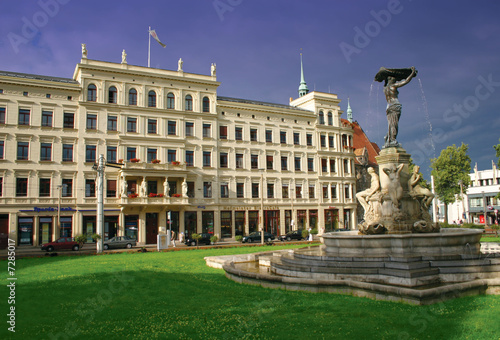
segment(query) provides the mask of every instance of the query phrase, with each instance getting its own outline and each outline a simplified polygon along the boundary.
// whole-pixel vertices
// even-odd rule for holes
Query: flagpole
[[[151,32],[151,28],[149,25],[148,35],[149,39],[148,46],[148,69],[150,66],[150,41],[151,35],[150,30]]]

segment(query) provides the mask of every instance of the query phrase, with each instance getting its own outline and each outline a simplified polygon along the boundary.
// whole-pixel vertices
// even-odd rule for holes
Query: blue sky
[[[469,154],[480,170],[491,167],[491,161],[496,159],[492,145],[499,143],[500,109],[500,1],[439,1],[422,0],[344,1],[322,0],[301,1],[293,0],[256,0],[110,1],[42,0],[38,1],[3,1],[0,16],[0,70],[66,77],[72,77],[74,69],[81,56],[81,43],[87,43],[88,57],[92,59],[120,62],[122,49],[126,49],[129,64],[147,66],[148,26],[153,27],[167,47],[163,49],[152,40],[151,66],[176,70],[178,58],[184,59],[184,72],[209,74],[211,63],[216,62],[218,80],[222,82],[217,94],[228,96],[287,104],[290,97],[296,98],[300,77],[299,52],[303,52],[305,77],[310,90],[336,93],[342,101],[340,106],[345,112],[349,96],[354,117],[372,140],[382,146],[387,124],[382,84],[372,81],[380,66],[395,68],[415,66],[419,70],[418,77],[400,90],[400,100],[403,105],[398,140],[422,168],[423,173],[429,178],[429,158],[436,157],[448,145],[465,143],[469,145]]]

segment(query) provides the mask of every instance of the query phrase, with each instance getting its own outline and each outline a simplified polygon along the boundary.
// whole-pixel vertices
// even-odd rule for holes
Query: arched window
[[[188,111],[192,111],[193,109],[193,103],[192,96],[190,95],[186,95],[185,100],[185,110]]]
[[[324,119],[324,115],[323,111],[320,111],[319,114],[319,124],[324,125],[325,123]]]
[[[117,90],[115,86],[110,86],[108,92],[108,102],[116,104],[117,102]]]
[[[97,93],[97,89],[95,85],[94,84],[90,84],[88,87],[88,91],[87,100],[90,101],[96,101]]]
[[[156,107],[156,92],[152,90],[148,92],[148,107]]]
[[[129,105],[137,105],[137,90],[133,88],[129,90]]]
[[[331,111],[329,112],[328,113],[328,125],[332,126],[333,124],[333,116]]]
[[[171,92],[167,94],[167,109],[175,109],[175,95]]]
[[[203,112],[210,112],[210,101],[208,97],[204,97],[203,100]]]

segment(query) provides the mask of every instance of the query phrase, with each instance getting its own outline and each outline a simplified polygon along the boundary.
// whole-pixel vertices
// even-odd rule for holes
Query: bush
[[[241,243],[243,239],[243,236],[242,235],[239,235],[235,236],[235,239],[236,241]]]
[[[217,235],[214,235],[210,237],[210,240],[212,244],[215,244],[219,239]]]
[[[87,241],[88,237],[86,233],[82,234],[81,234],[74,237],[75,242],[78,242],[79,246],[79,249],[82,249],[84,244]]]
[[[311,230],[311,234],[316,235],[318,234],[318,228],[315,228]]]

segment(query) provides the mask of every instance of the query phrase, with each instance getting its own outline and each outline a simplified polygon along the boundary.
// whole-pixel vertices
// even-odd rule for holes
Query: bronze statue
[[[398,132],[398,125],[401,112],[402,106],[398,99],[399,91],[396,89],[409,83],[413,77],[417,76],[417,71],[415,67],[400,69],[388,69],[381,67],[374,80],[380,82],[384,81],[384,92],[387,102],[387,107],[386,111],[388,122],[388,132],[384,139],[385,139],[384,148],[391,147],[399,147],[401,146],[396,139]]]

